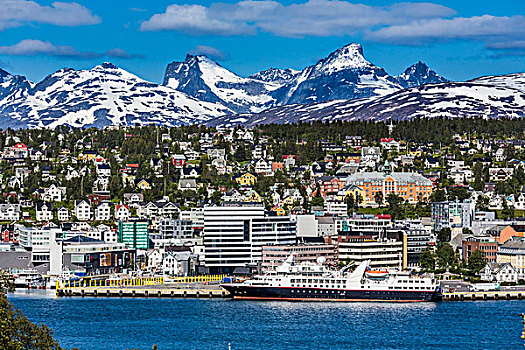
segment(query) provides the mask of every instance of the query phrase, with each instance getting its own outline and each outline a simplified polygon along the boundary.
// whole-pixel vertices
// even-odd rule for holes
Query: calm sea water
[[[522,326],[519,314],[525,311],[525,301],[494,301],[397,304],[377,303],[317,303],[182,299],[55,298],[52,293],[34,292],[20,292],[10,296],[15,305],[33,321],[43,322],[54,330],[56,339],[66,348],[77,347],[82,350],[97,349],[149,349],[156,343],[160,350],[175,349],[227,349],[230,342],[232,350],[267,349],[416,349],[523,349],[523,342],[520,338]]]

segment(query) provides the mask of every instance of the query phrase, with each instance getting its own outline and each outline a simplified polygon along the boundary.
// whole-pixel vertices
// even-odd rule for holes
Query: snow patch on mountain
[[[236,112],[257,112],[274,105],[276,101],[271,95],[270,92],[278,88],[278,84],[250,78],[244,78],[237,75],[205,56],[200,55],[198,56],[187,55],[186,59],[182,62],[173,62],[168,65],[164,79],[164,85],[178,90],[204,101],[221,103]]]
[[[301,72],[293,69],[287,69],[269,68],[269,69],[261,71],[257,73],[250,75],[249,78],[279,85],[283,85],[291,80]]]
[[[450,82],[435,84],[429,84],[395,92],[389,95],[350,100],[340,100],[308,104],[296,104],[272,108],[261,113],[248,115],[242,115],[242,125],[249,126],[254,126],[261,123],[294,123],[299,121],[306,122],[318,120],[329,121],[339,120],[384,121],[392,119],[397,120],[405,120],[417,118],[432,118],[436,117],[459,118],[472,118],[476,117],[493,118],[525,118],[525,72],[511,75],[485,77],[465,82]],[[237,124],[234,120],[238,120],[239,116],[224,116],[206,122],[207,125],[222,126],[233,126]]]
[[[17,98],[4,98],[0,100],[0,114],[3,118],[0,122],[0,127],[54,127],[65,124],[75,127],[80,127],[116,125],[149,124],[156,123],[172,126],[200,122],[232,112],[220,104],[200,101],[174,89],[145,81],[132,74],[109,63],[105,63],[88,70],[76,70],[69,68],[62,69],[50,75],[34,86],[26,82],[25,89],[17,89]],[[2,83],[0,91],[0,96],[4,95],[5,87]]]

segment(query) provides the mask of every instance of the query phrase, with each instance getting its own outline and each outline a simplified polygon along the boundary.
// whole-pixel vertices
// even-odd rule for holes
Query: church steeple
[[[387,176],[392,174],[392,167],[389,162],[390,161],[386,160],[383,166],[383,175]]]

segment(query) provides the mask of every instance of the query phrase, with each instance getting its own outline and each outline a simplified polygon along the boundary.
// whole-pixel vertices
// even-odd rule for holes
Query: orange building
[[[429,199],[432,193],[432,182],[419,174],[412,173],[394,172],[385,171],[383,172],[366,172],[353,174],[347,180],[346,185],[354,185],[362,189],[365,195],[365,199],[366,204],[375,204],[376,193],[381,192],[385,201],[389,194],[395,194],[404,199],[410,203],[416,203],[420,201],[425,201]]]
[[[500,243],[504,243],[512,237],[525,237],[525,225],[509,225],[500,231],[499,236],[496,237],[496,240]]]

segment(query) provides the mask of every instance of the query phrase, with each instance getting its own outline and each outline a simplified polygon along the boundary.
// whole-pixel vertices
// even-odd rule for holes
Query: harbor
[[[236,279],[225,275],[211,275],[205,276],[180,277],[168,279],[163,277],[112,279],[85,279],[56,282],[55,292],[57,297],[106,297],[131,298],[234,298],[228,290],[228,284]],[[500,287],[497,283],[495,286],[496,290],[476,290],[476,286],[462,281],[440,281],[440,296],[436,301],[450,302],[465,301],[490,301],[521,300],[525,299],[525,287]],[[220,286],[225,283],[226,288]],[[333,301],[329,299],[319,301]],[[383,300],[394,302],[397,300]]]
[[[154,343],[161,349],[227,349],[230,342],[232,349],[254,350],[265,349],[293,350],[374,349],[419,349],[424,350],[439,349],[456,350],[479,349],[518,349],[523,346],[520,337],[521,322],[518,315],[523,312],[525,301],[432,302],[428,303],[374,303],[358,302],[354,303],[316,302],[259,302],[216,298],[124,297],[56,297],[53,290],[20,290],[10,296],[11,301],[34,322],[43,322],[54,330],[56,338],[65,349],[77,347],[83,350],[150,349]],[[506,327],[493,327],[497,325],[510,325]],[[92,341],[94,334],[97,341]]]

